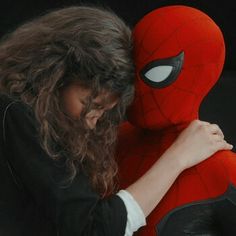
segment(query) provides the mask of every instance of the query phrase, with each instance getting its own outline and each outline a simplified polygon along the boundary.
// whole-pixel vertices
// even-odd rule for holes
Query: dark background
[[[206,98],[202,104],[200,112],[200,118],[211,122],[218,123],[224,131],[227,140],[236,146],[236,108],[236,45],[236,2],[227,0],[223,1],[201,0],[184,0],[180,1],[174,0],[115,0],[87,0],[82,1],[76,0],[42,0],[38,1],[28,0],[9,0],[1,3],[0,14],[0,37],[13,30],[19,25],[26,21],[42,14],[50,10],[66,6],[81,4],[97,4],[110,7],[114,11],[132,27],[143,16],[150,11],[158,7],[170,5],[185,5],[195,7],[203,11],[211,17],[218,25],[221,29],[225,38],[226,48],[226,57],[225,66],[221,77],[219,81]]]

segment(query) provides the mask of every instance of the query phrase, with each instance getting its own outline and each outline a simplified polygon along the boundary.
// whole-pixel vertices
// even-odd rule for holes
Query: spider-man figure
[[[199,10],[184,6],[170,6],[154,10],[143,18],[136,26],[134,30],[134,48],[136,68],[136,92],[135,99],[128,113],[128,120],[121,129],[119,152],[119,164],[122,189],[127,187],[147,171],[152,165],[173,142],[182,130],[193,120],[198,118],[198,112],[201,101],[218,79],[223,67],[225,52],[224,41],[221,31],[211,18]],[[149,236],[202,235],[213,236],[217,235],[232,236],[236,234],[236,155],[230,151],[220,151],[205,161],[193,167],[186,170],[180,175],[162,200],[147,219],[147,225],[136,233],[140,236]]]

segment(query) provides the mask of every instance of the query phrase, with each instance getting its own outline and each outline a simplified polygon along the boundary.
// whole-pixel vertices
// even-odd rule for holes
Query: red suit
[[[133,33],[134,41],[134,56],[136,67],[136,79],[135,84],[136,92],[134,101],[128,112],[128,121],[120,129],[120,142],[118,146],[121,187],[125,188],[142,176],[174,141],[181,131],[193,120],[198,118],[199,107],[202,100],[218,79],[223,67],[225,52],[224,41],[221,31],[209,16],[196,9],[183,6],[170,6],[155,10],[145,16],[136,26]],[[236,155],[230,151],[220,151],[205,161],[184,171],[176,180],[165,196],[147,219],[147,225],[138,231],[136,235],[143,236],[208,235],[215,235],[232,236],[236,235]]]

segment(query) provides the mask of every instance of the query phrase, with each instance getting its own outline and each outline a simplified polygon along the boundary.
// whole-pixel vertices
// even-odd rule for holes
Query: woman
[[[143,177],[126,189],[115,194],[115,185],[114,178],[117,172],[114,154],[117,127],[122,120],[126,109],[133,97],[133,66],[131,54],[132,45],[129,28],[114,14],[105,10],[92,7],[69,7],[49,13],[20,27],[3,39],[0,45],[0,90],[2,94],[0,98],[1,116],[1,140],[0,181],[2,191],[0,199],[0,233],[5,236],[24,235],[67,235],[130,235],[145,223],[145,218],[156,205],[182,170],[198,163],[217,151],[223,149],[232,149],[231,145],[224,141],[223,135],[218,126],[195,120],[182,133],[177,140],[163,155]]]

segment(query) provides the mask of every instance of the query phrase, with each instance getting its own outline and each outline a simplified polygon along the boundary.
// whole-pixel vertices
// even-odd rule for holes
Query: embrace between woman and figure
[[[134,66],[132,53],[133,43],[130,29],[120,18],[110,11],[97,7],[75,6],[53,11],[22,25],[2,39],[0,45],[0,115],[1,119],[0,138],[0,186],[2,190],[0,197],[0,234],[6,236],[51,236],[98,235],[102,236],[131,235],[142,226],[146,224],[145,219],[156,206],[182,171],[199,163],[220,150],[229,150],[233,147],[225,141],[221,130],[217,125],[197,120],[190,122],[176,139],[141,175],[122,190],[118,191],[116,178],[118,170],[115,153],[119,124],[123,121],[126,109],[133,102],[134,92]],[[156,149],[156,155],[161,154]]]

